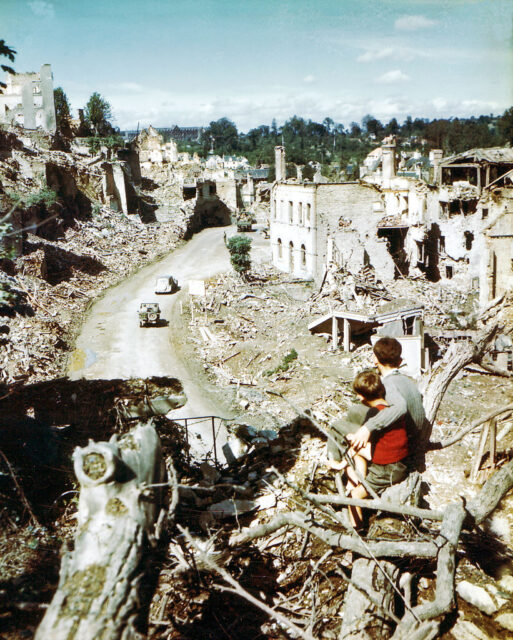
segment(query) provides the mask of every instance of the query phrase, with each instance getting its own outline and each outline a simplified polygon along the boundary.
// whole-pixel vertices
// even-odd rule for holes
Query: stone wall
[[[216,192],[219,199],[234,213],[238,208],[239,201],[237,184],[235,180],[226,180],[222,181],[216,181]]]
[[[325,184],[316,185],[316,197],[317,251],[314,276],[316,280],[322,279],[327,265],[327,256],[328,238],[333,237],[343,263],[352,272],[351,257],[355,255],[355,247],[347,242],[347,238],[351,238],[351,243],[357,238],[363,247],[366,242],[372,247],[367,241],[371,238],[375,238],[377,225],[379,217],[375,212],[376,203],[381,205],[381,193],[374,186],[356,182]],[[376,268],[382,268],[382,250],[376,253],[377,263]],[[347,235],[339,232],[351,229],[356,230],[356,234]],[[369,255],[370,263],[372,264],[373,255]]]

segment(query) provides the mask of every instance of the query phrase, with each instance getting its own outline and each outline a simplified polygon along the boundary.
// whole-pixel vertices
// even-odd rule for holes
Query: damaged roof
[[[464,152],[444,159],[440,164],[444,166],[463,161],[479,163],[483,162],[494,163],[509,163],[513,164],[513,148],[505,147],[492,147],[494,148],[472,149]]]

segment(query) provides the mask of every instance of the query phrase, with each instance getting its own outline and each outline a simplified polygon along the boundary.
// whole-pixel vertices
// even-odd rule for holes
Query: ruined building
[[[482,304],[500,294],[513,283],[513,148],[475,149],[443,160],[439,149],[431,152],[428,180],[397,172],[395,139],[387,138],[378,153],[374,153],[375,171],[365,171],[365,181],[319,184],[285,179],[285,160],[283,147],[276,147],[277,179],[272,188],[270,222],[273,263],[280,269],[296,276],[321,280],[331,263],[356,275],[366,268],[372,268],[377,278],[385,282],[401,276],[423,275],[429,280],[477,293]]]
[[[53,77],[50,64],[44,64],[38,73],[16,73],[6,77],[6,88],[3,94],[0,94],[0,124],[13,124],[21,126],[27,129],[35,129],[39,128],[51,133],[56,132],[56,117],[54,100]]]

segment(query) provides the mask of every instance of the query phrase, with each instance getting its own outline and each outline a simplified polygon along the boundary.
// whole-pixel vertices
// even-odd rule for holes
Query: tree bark
[[[75,472],[81,486],[77,516],[78,525],[73,548],[64,549],[58,588],[36,633],[35,640],[120,640],[130,640],[143,637],[137,632],[135,624],[138,608],[138,589],[142,576],[142,562],[148,541],[155,540],[155,525],[159,516],[165,472],[159,439],[153,425],[138,425],[119,439],[115,436],[108,442],[95,443],[91,441],[85,448],[77,448],[73,455]]]
[[[435,418],[442,399],[450,383],[456,376],[462,368],[474,361],[479,361],[487,348],[495,337],[499,329],[498,320],[480,334],[475,342],[467,341],[452,344],[447,351],[442,359],[433,369],[430,375],[420,383],[424,394],[424,406],[427,420],[432,423]]]
[[[388,560],[377,562],[373,559],[363,558],[358,558],[353,563],[351,579],[371,595],[371,600],[359,589],[349,586],[344,600],[343,621],[340,632],[339,640],[378,640],[389,637],[393,630],[390,619],[383,616],[381,609],[394,613],[394,602],[396,593],[399,589],[394,588],[398,581],[400,570],[396,564]],[[416,473],[410,475],[406,480],[385,490],[382,496],[382,501],[399,504],[417,505],[420,498],[421,475]],[[376,528],[374,523],[369,530],[369,538],[373,537]],[[380,609],[373,605],[376,601],[380,603]]]

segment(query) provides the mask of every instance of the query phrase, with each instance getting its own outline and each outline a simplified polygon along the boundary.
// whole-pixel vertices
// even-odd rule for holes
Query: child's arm
[[[353,459],[359,457],[369,461],[371,460],[371,446],[369,442],[364,448],[359,451],[354,450],[352,447],[347,451],[347,455]],[[341,461],[327,460],[326,464],[329,469],[341,471],[348,467],[348,463],[347,458]]]

